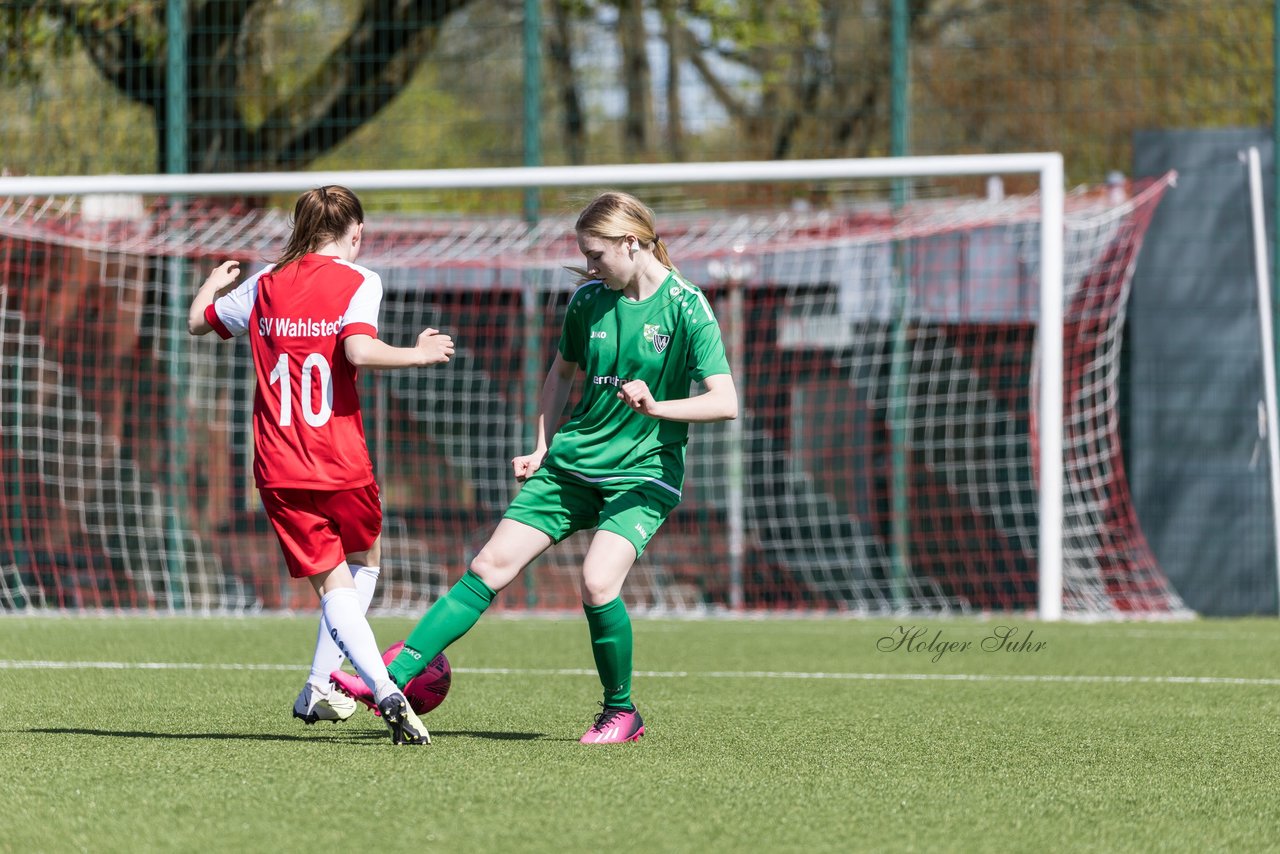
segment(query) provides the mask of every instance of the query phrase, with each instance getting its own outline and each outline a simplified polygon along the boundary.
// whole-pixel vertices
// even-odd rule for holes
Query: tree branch
[[[253,166],[264,169],[303,166],[337,145],[392,101],[402,90],[418,67],[419,61],[434,45],[440,27],[450,15],[465,7],[471,0],[370,0],[350,34],[301,88],[275,108],[258,130],[250,134],[248,151],[259,152]]]
[[[87,13],[83,4],[55,1],[44,4],[47,12],[71,28],[81,41],[91,61],[106,80],[128,99],[158,111],[164,107],[163,62],[155,56],[164,52],[149,49],[140,34],[138,11],[113,21]],[[141,3],[141,9],[154,13],[156,7]],[[154,27],[158,24],[153,20],[149,23]]]
[[[732,91],[715,73],[706,58],[706,53],[713,49],[686,27],[681,26],[678,31],[685,44],[695,45],[696,49],[689,51],[686,57],[699,76],[708,87],[715,99],[735,121],[744,122],[749,118],[748,108],[743,100],[736,97]]]

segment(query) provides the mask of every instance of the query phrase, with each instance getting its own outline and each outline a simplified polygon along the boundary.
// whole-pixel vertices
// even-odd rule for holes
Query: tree
[[[325,167],[421,165],[421,151],[436,165],[516,165],[520,159],[523,0],[189,0],[188,141],[192,171],[241,171]],[[638,160],[782,159],[886,155],[889,147],[893,0],[544,0],[544,156],[549,164]],[[1133,128],[1268,122],[1270,114],[1270,20],[1260,0],[1041,0],[907,0],[911,66],[910,138],[916,154],[1055,149],[1063,151],[1076,174],[1093,180],[1124,164]],[[0,73],[7,82],[44,78],[46,91],[18,85],[0,90],[0,164],[32,169],[54,161],[65,171],[147,171],[163,160],[146,134],[165,131],[166,0],[9,0],[0,3]],[[127,112],[101,92],[128,99]]]
[[[648,40],[643,0],[618,0],[619,13],[617,35],[622,57],[622,85],[626,95],[626,107],[623,138],[624,154],[629,160],[641,157],[652,151],[653,100],[652,95],[652,78],[648,55]]]
[[[889,14],[860,14],[858,7],[840,0],[799,0],[785,4],[768,0],[691,0],[683,26],[672,28],[691,49],[684,52],[700,80],[728,115],[745,149],[740,156],[778,159],[875,153],[884,131],[883,110],[889,91]],[[924,16],[918,13],[912,20],[917,28]],[[927,0],[912,5],[927,6]]]
[[[1183,123],[1263,123],[1269,120],[1270,17],[1246,0],[1209,4],[1188,0],[906,0],[910,50],[912,150],[925,154],[973,151],[1061,150],[1081,176],[1094,180],[1125,163],[1133,129]],[[893,0],[652,0],[662,15],[665,35],[728,116],[731,131],[712,141],[720,157],[787,159],[803,157],[874,156],[888,154]]]
[[[272,0],[189,0],[187,6],[187,147],[190,172],[259,171],[303,167],[339,144],[391,102],[401,92],[437,41],[442,25],[471,0],[360,0],[336,41],[317,53],[315,37],[304,35],[308,73],[290,86],[245,86],[250,79],[262,85],[270,58],[262,54],[264,23],[277,11]],[[167,124],[166,0],[30,0],[0,9],[0,64],[10,80],[41,73],[30,61],[32,44],[46,44],[65,52],[78,41],[104,79],[131,101],[143,106],[153,115],[159,141],[165,139]],[[163,148],[155,159],[163,167]],[[344,9],[320,9],[334,15]]]
[[[575,16],[572,0],[550,0],[552,26],[548,30],[546,42],[546,54],[550,72],[549,77],[560,113],[561,142],[568,162],[572,164],[585,163],[586,143],[586,122],[577,75],[573,61],[572,32]]]
[[[933,50],[919,54],[913,108],[931,118],[922,145],[947,152],[1061,150],[1071,173],[1079,180],[1100,181],[1109,171],[1130,169],[1132,137],[1136,130],[1170,127],[1219,127],[1270,124],[1273,105],[1270,81],[1271,19],[1256,2],[1201,3],[1195,0],[1048,0],[1034,4],[986,2],[982,16],[957,22],[942,31]]]

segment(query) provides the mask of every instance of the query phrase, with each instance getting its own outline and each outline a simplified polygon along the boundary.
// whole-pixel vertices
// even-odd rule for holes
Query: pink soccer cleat
[[[596,715],[594,724],[580,739],[581,744],[609,744],[631,742],[637,742],[645,731],[643,720],[635,708],[626,709],[615,707],[603,706],[602,711]]]
[[[381,715],[373,692],[357,674],[352,674],[339,669],[332,672],[330,676],[333,689],[362,704],[374,711],[375,715]]]
[[[439,653],[424,670],[403,688],[403,693],[415,715],[423,715],[439,706],[448,694],[451,686],[452,676],[451,666],[444,653]],[[374,695],[360,677],[339,669],[332,672],[330,676],[334,689],[329,696],[336,697],[348,704],[350,709],[342,719],[350,716],[355,710],[355,700],[365,705],[377,716],[381,716],[381,710],[374,700]],[[389,664],[398,654],[405,644],[401,641],[394,644],[382,653],[383,664]],[[332,703],[339,703],[338,699],[333,699]]]
[[[373,711],[376,716],[381,716],[381,712],[375,698],[374,693],[357,674],[352,674],[338,668],[330,674],[331,683],[341,693],[361,703]],[[382,653],[383,664],[389,664],[396,656],[403,647],[403,642],[397,642]]]

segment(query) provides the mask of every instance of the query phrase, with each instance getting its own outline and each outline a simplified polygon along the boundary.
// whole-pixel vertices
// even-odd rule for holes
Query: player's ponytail
[[[654,239],[654,255],[661,264],[669,269],[673,270],[677,269],[670,258],[666,244],[662,241],[661,237],[655,234]]]
[[[342,186],[330,185],[308,190],[297,199],[292,218],[292,233],[282,255],[274,264],[278,270],[326,244],[343,236],[351,226],[364,221],[363,208],[357,196],[350,190]]]

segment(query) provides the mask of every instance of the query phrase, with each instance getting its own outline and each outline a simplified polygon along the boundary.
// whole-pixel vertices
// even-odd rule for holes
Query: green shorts
[[[647,543],[680,501],[679,497],[661,485],[641,480],[613,480],[603,483],[593,483],[563,471],[543,466],[526,481],[503,516],[530,526],[545,533],[558,543],[576,531],[593,528],[618,534],[632,543],[638,556],[642,554]]]

